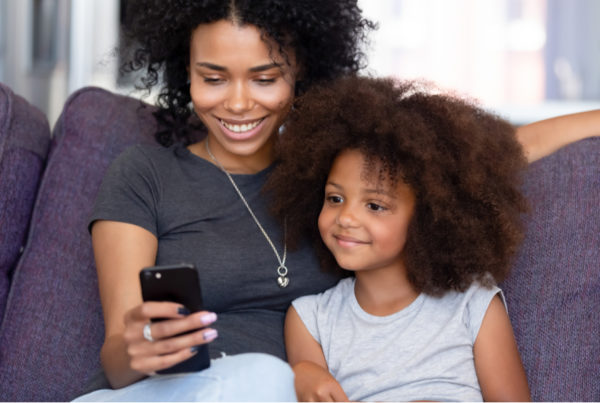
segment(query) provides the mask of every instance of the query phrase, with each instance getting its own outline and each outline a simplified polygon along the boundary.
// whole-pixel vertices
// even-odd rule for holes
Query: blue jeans
[[[74,401],[222,401],[296,401],[293,372],[288,364],[276,357],[260,353],[247,353],[211,360],[211,366],[203,371],[192,373],[152,376],[120,389],[101,389],[80,397]]]

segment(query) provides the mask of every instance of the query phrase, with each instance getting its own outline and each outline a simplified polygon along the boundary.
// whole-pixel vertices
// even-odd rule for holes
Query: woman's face
[[[260,31],[253,25],[238,26],[226,20],[221,20],[213,23],[200,25],[193,31],[190,44],[190,92],[195,111],[208,130],[210,148],[213,153],[226,168],[239,166],[241,160],[254,161],[262,161],[268,165],[272,159],[272,148],[275,135],[290,109],[294,96],[294,85],[296,77],[296,68],[293,55],[288,53],[287,60],[277,51],[278,45],[274,43],[269,47],[262,38]]]

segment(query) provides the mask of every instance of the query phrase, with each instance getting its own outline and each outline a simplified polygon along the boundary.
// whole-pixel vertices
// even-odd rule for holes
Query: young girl
[[[284,330],[289,361],[297,373],[307,375],[295,380],[299,400],[357,400],[380,401],[435,400],[529,400],[528,387],[501,291],[494,285],[508,274],[512,257],[522,237],[520,217],[527,204],[518,189],[519,175],[526,162],[510,124],[457,97],[429,93],[417,84],[350,76],[323,88],[314,89],[301,98],[279,145],[281,161],[270,179],[269,189],[276,188],[274,213],[287,219],[291,244],[305,234],[314,237],[324,267],[341,269],[352,274],[324,293],[297,298],[288,311]]]

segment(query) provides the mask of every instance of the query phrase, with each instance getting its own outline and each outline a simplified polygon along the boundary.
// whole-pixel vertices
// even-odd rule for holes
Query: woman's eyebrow
[[[206,62],[198,62],[194,64],[200,67],[205,67],[212,70],[219,71],[225,71],[227,70],[225,67],[221,66]]]
[[[252,72],[260,72],[269,70],[275,68],[280,68],[281,65],[276,63],[270,63],[268,64],[262,65],[250,68],[249,71]],[[212,70],[219,71],[227,71],[227,68],[223,66],[217,65],[207,62],[197,62],[195,66],[204,67]]]
[[[275,68],[280,68],[281,65],[276,63],[272,63],[263,65],[253,67],[248,70],[251,72],[260,72],[268,70]]]

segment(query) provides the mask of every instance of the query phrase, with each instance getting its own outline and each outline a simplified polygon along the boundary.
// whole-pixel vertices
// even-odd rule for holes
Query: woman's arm
[[[589,137],[600,136],[600,110],[589,111],[555,117],[525,125],[517,128],[516,135],[523,148],[529,163],[549,155],[561,148],[576,141]]]
[[[299,401],[348,401],[348,397],[333,376],[329,373],[326,361],[320,345],[312,336],[292,305],[288,310],[285,321],[285,342],[288,361],[293,368],[295,375],[295,383],[296,393]]]
[[[531,400],[526,375],[520,357],[510,321],[505,308],[499,296],[495,296],[488,307],[474,345],[474,357],[476,370],[484,401],[527,401]]]
[[[194,354],[190,347],[204,343],[203,334],[207,329],[177,337],[170,337],[184,331],[193,330],[205,325],[200,318],[207,312],[201,312],[186,316],[179,313],[180,304],[165,302],[155,302],[143,303],[139,281],[139,273],[142,268],[154,265],[158,246],[156,237],[148,231],[136,225],[111,221],[96,221],[92,228],[92,240],[98,275],[100,294],[105,323],[105,341],[101,350],[101,361],[107,377],[113,387],[118,388],[128,385],[158,370],[169,367],[190,357]],[[152,324],[152,335],[155,341],[151,342],[143,338],[143,327],[154,317],[175,319]]]

